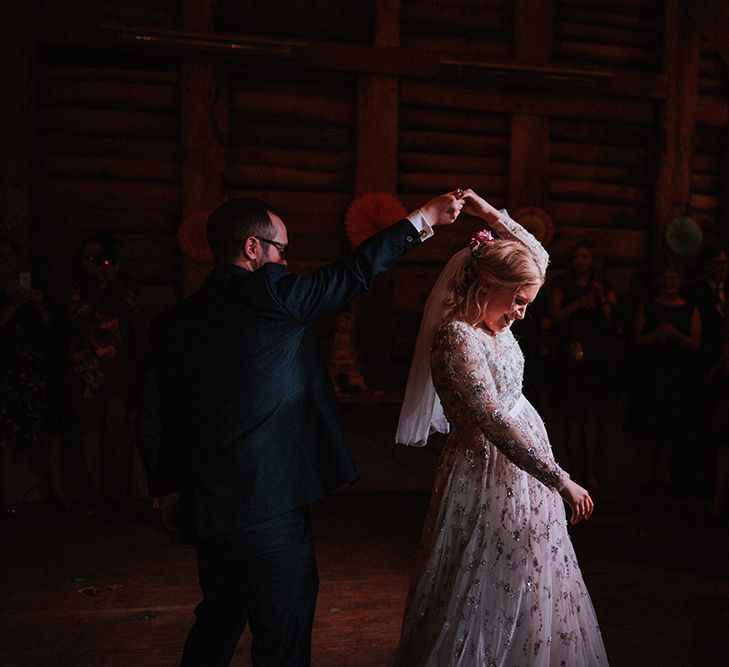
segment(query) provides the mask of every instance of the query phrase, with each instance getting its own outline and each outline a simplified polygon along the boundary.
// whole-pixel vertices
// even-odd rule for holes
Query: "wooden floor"
[[[155,666],[175,665],[197,601],[196,570],[193,549],[172,543],[148,513],[134,518],[91,519],[79,512],[59,513],[42,504],[27,507],[21,516],[0,519],[0,661],[1,665]],[[599,499],[598,511],[590,522],[571,530],[578,557],[600,621],[612,666],[651,667],[729,665],[729,554],[727,526],[706,520],[701,502],[646,495],[630,502],[615,490]],[[331,497],[315,507],[314,518],[321,587],[314,633],[313,667],[385,667],[396,645],[410,569],[427,499],[425,493],[349,493]],[[244,635],[234,664],[248,665],[248,633]]]

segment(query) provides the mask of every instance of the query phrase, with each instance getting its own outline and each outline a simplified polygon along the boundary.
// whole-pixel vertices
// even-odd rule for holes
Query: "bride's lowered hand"
[[[573,525],[579,523],[580,521],[589,519],[592,514],[594,508],[594,504],[587,490],[569,479],[568,479],[563,487],[559,492],[561,496],[570,507],[571,511],[570,523]]]

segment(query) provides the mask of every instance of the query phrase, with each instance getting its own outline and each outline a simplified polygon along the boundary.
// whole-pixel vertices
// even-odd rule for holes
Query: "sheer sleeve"
[[[487,439],[497,447],[510,461],[549,487],[555,489],[561,489],[568,478],[567,473],[561,469],[553,459],[541,456],[527,439],[498,397],[496,385],[481,351],[476,348],[474,335],[468,331],[469,327],[462,323],[452,322],[442,326],[435,337],[431,355],[434,383],[445,405],[452,400],[458,403],[456,410],[464,418],[476,424]]]
[[[510,217],[506,210],[502,208],[498,220],[490,225],[500,238],[505,239],[513,239],[525,245],[534,258],[539,268],[542,275],[542,280],[544,280],[549,262],[549,255],[537,238],[521,225]]]

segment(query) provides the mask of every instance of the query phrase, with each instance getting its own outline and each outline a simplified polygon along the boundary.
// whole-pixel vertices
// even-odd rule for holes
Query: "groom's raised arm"
[[[342,307],[369,287],[376,276],[390,269],[405,253],[433,235],[433,227],[450,224],[457,218],[464,203],[456,191],[434,198],[402,220],[366,240],[358,248],[341,260],[328,265],[309,275],[296,276],[280,265],[268,264],[262,268],[269,273],[271,294],[290,316],[302,322],[308,321],[324,313]]]

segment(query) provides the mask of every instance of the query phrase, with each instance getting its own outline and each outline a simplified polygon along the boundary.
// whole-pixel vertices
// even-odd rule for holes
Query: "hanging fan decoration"
[[[554,224],[549,214],[541,208],[535,207],[522,207],[513,214],[513,218],[521,225],[529,231],[532,235],[536,237],[545,248],[549,246],[554,236]]]
[[[355,248],[368,238],[405,217],[407,212],[397,197],[388,193],[367,193],[356,198],[348,208],[345,218],[345,226],[348,238]]]
[[[689,256],[695,254],[701,247],[703,236],[701,228],[695,219],[687,215],[681,215],[674,218],[669,224],[666,229],[666,240],[669,247],[676,254],[682,256]]]
[[[25,194],[16,188],[6,185],[0,187],[0,229],[5,230],[11,230],[21,225],[26,220],[29,210],[29,204]]]
[[[204,211],[198,211],[187,216],[178,229],[177,237],[180,248],[187,257],[197,262],[206,263],[212,261],[212,254],[206,236],[206,225],[209,214]]]

